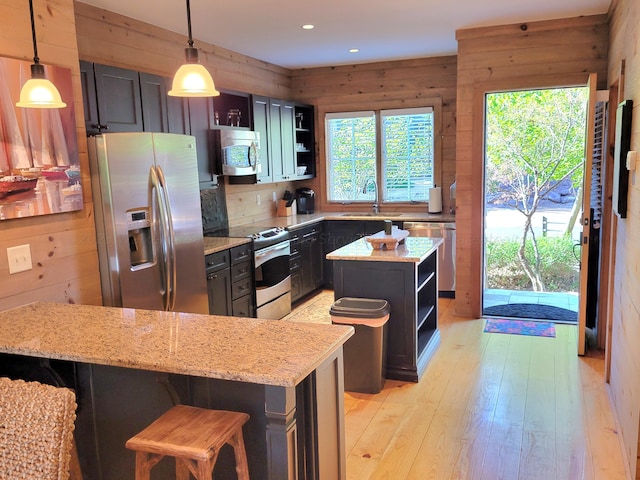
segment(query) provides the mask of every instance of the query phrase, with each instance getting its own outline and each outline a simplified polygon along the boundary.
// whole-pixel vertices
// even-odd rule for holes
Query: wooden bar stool
[[[238,480],[249,480],[248,466],[242,431],[242,426],[250,419],[248,414],[237,412],[205,409],[181,405],[177,405],[166,412],[146,428],[126,442],[126,448],[136,451],[136,480],[150,480],[150,470],[165,456],[176,457],[176,480],[189,480],[189,471],[198,480],[210,480],[221,447],[228,442],[234,449]]]

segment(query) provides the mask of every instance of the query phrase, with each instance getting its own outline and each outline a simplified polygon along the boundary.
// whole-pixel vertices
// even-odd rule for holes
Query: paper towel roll
[[[434,186],[434,187],[429,189],[429,193],[428,212],[431,213],[440,213],[442,210],[442,196],[441,187]]]

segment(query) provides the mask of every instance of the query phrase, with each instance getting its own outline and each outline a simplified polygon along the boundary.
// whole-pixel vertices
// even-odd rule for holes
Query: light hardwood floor
[[[448,479],[622,480],[626,478],[623,458],[603,376],[604,361],[600,358],[576,357],[576,326],[556,325],[556,338],[483,333],[484,320],[458,318],[453,315],[453,299],[439,299],[439,322],[442,340],[421,381],[416,384],[387,380],[383,391],[375,395],[345,393],[347,476],[350,480],[383,479],[441,480]],[[329,308],[333,300],[333,292],[325,291],[297,307],[286,319],[294,321],[330,322]]]

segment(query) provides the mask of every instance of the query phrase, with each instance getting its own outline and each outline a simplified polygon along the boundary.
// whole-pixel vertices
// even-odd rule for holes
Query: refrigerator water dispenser
[[[151,231],[151,227],[149,217],[149,213],[147,209],[139,209],[131,211],[127,211],[127,225],[131,267],[137,267],[141,265],[148,264],[153,262],[153,255]]]

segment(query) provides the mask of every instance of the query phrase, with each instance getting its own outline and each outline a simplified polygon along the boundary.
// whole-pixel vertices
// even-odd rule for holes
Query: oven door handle
[[[290,241],[286,241],[275,245],[255,252],[255,266],[256,268],[275,257],[282,256],[290,256]]]

